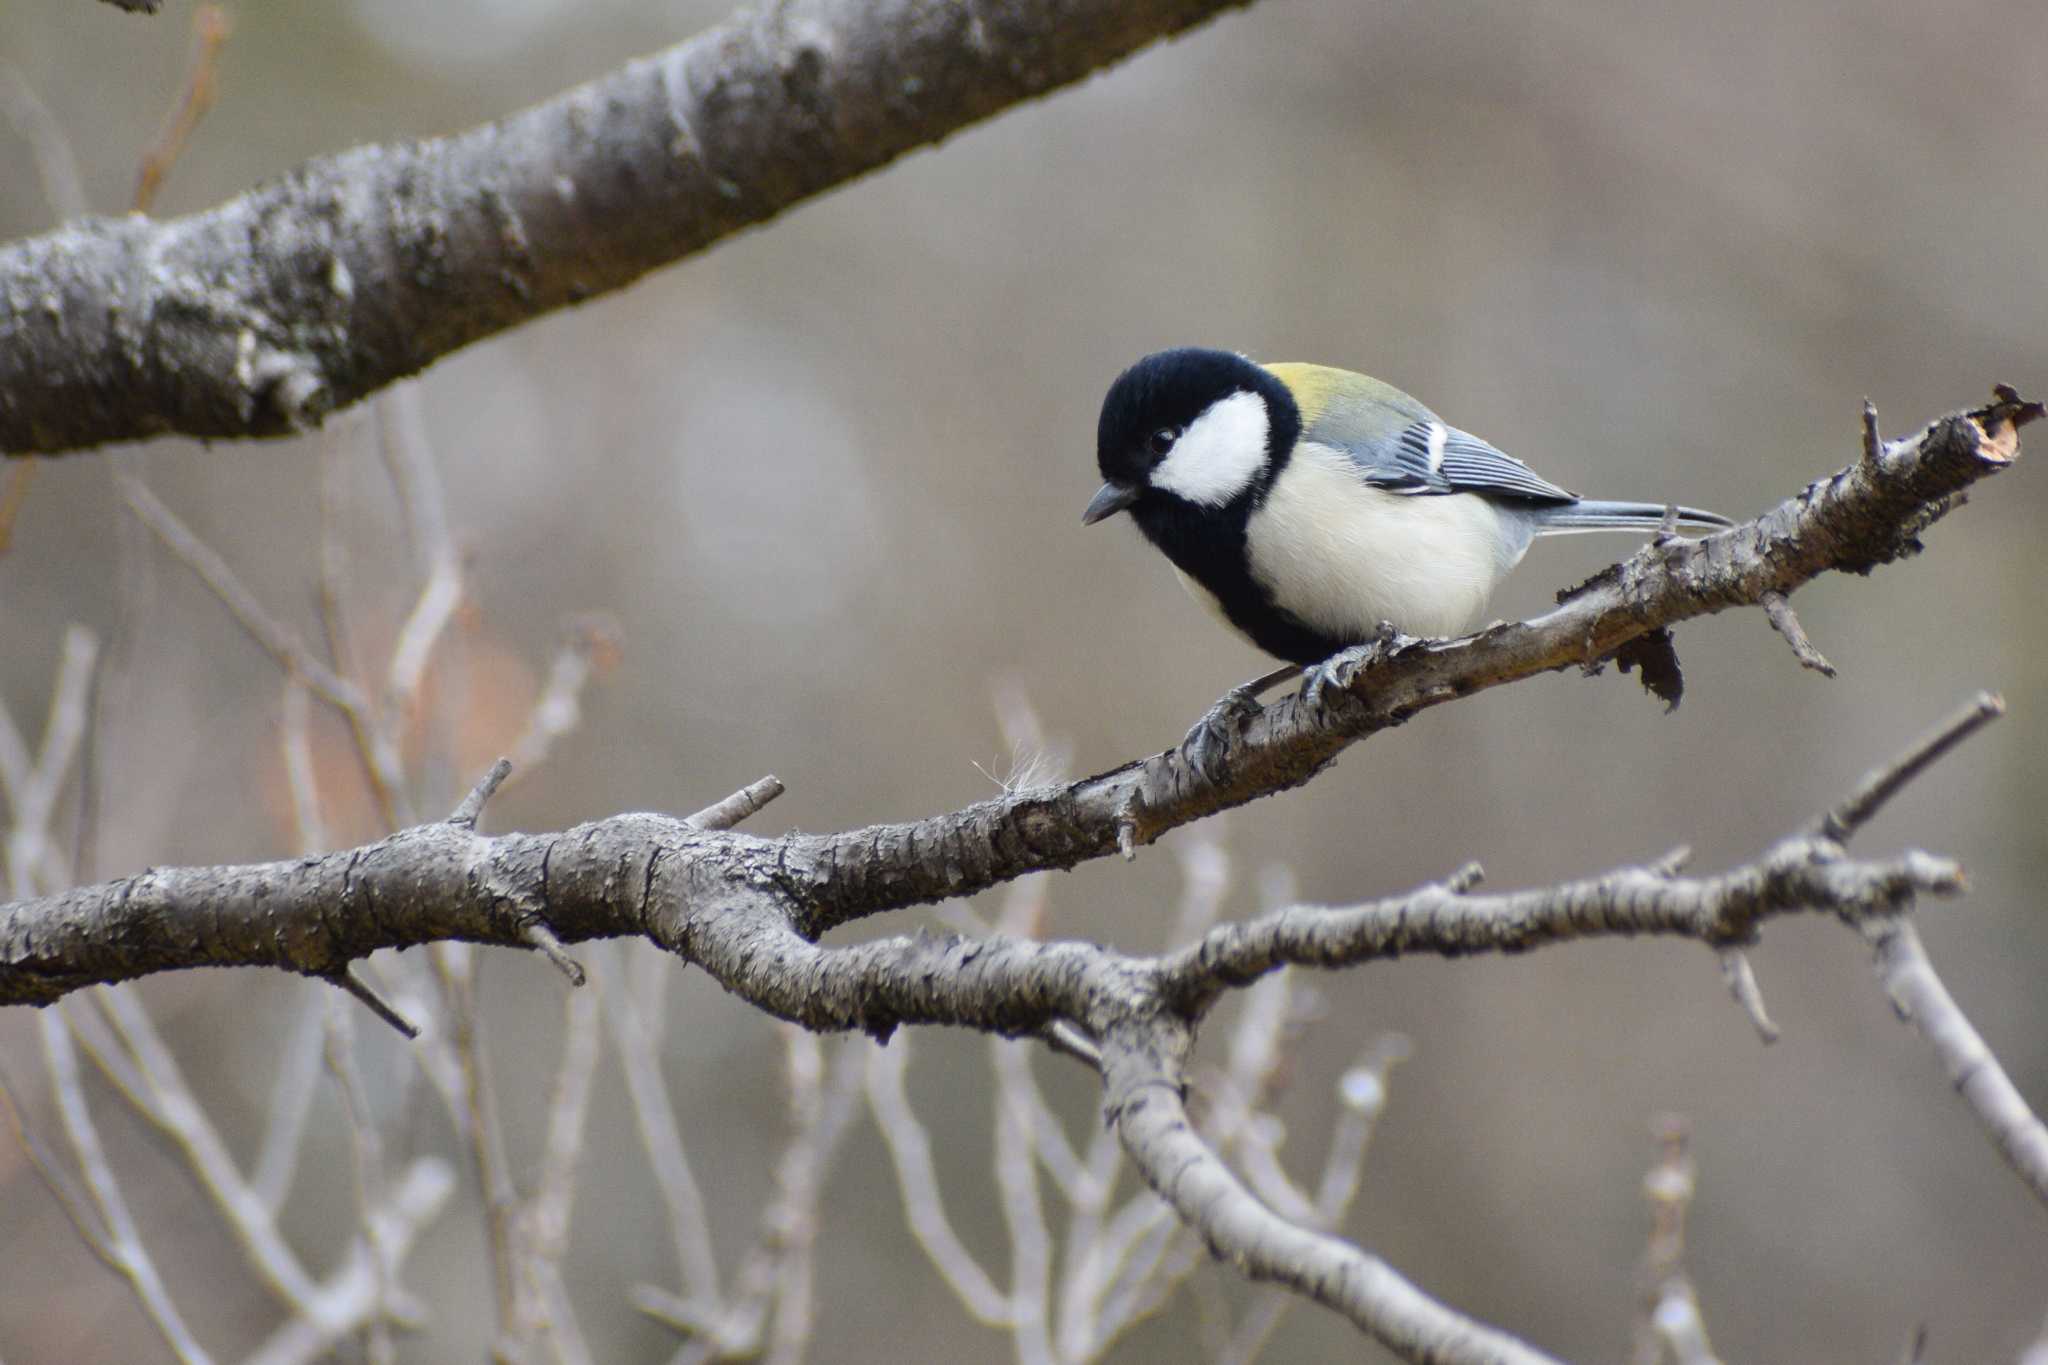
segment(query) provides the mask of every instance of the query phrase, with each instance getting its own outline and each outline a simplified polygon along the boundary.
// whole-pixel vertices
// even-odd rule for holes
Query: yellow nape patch
[[[1301,413],[1303,428],[1312,427],[1335,395],[1349,385],[1355,385],[1360,377],[1342,369],[1306,363],[1268,363],[1262,367],[1277,377],[1290,390]]]

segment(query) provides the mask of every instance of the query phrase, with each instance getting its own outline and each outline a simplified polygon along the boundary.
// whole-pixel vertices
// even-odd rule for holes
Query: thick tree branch
[[[1650,629],[1784,592],[1831,568],[1860,572],[1918,547],[1913,537],[1973,481],[2002,468],[2017,454],[2016,427],[2041,411],[2004,390],[1995,405],[1939,420],[1916,439],[1895,443],[1748,524],[1702,542],[1655,543],[1577,590],[1547,616],[1453,641],[1385,640],[1356,653],[1346,687],[1327,689],[1322,707],[1286,699],[1255,717],[1206,774],[1173,750],[1072,784],[1026,788],[923,822],[769,840],[653,814],[625,815],[551,835],[482,836],[454,821],[416,827],[356,850],[254,866],[157,870],[0,909],[0,1003],[47,1003],[80,986],[198,965],[264,965],[327,977],[374,950],[450,939],[531,947],[539,923],[560,943],[641,933],[701,965],[754,1004],[814,1027],[888,1031],[899,1019],[962,1023],[1006,1033],[1038,1033],[1055,1019],[1090,1020],[1088,989],[1053,963],[1014,979],[1010,991],[982,990],[998,956],[977,945],[925,939],[864,945],[829,959],[852,968],[827,972],[813,941],[830,927],[896,907],[974,893],[1003,880],[1112,853],[1120,826],[1135,825],[1142,842],[1213,812],[1303,783],[1351,743],[1429,706],[1549,670],[1585,665]],[[1537,915],[1475,927],[1443,889],[1424,892],[1437,935],[1379,941],[1375,951],[1456,951],[1523,946],[1578,932],[1688,932],[1725,947],[1745,941],[1756,916],[1814,896],[1879,899],[1943,883],[1946,866],[1910,860],[1858,874],[1823,855],[1842,832],[1819,829],[1785,845],[1741,884],[1679,882],[1658,868],[1567,889],[1580,900],[1550,922]],[[872,972],[928,971],[922,994],[877,992]],[[1268,947],[1228,955],[1240,974],[1262,970],[1260,954],[1324,951]]]
[[[1019,102],[1054,90],[1246,0],[790,0],[741,13],[692,40],[495,123],[444,139],[354,149],[317,160],[208,212],[177,220],[88,218],[0,250],[0,452],[54,453],[170,432],[210,438],[288,435],[463,346],[549,312],[609,291]]]

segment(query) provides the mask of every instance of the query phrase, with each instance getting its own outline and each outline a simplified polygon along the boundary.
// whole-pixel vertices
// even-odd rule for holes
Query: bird
[[[1478,436],[1450,425],[1406,392],[1360,373],[1313,363],[1259,363],[1233,351],[1183,346],[1147,355],[1118,375],[1106,394],[1098,421],[1097,462],[1104,482],[1082,513],[1084,526],[1127,512],[1145,538],[1168,558],[1185,589],[1252,645],[1289,665],[1233,690],[1189,736],[1228,720],[1217,712],[1258,710],[1253,697],[1308,665],[1303,695],[1316,702],[1336,657],[1391,628],[1414,636],[1455,636],[1475,625],[1492,593],[1540,534],[1660,529],[1673,517],[1678,527],[1712,531],[1735,524],[1718,514],[1689,507],[1580,498]]]

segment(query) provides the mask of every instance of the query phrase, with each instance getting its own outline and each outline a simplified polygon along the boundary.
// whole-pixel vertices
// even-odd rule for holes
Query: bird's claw
[[[1263,709],[1250,688],[1241,686],[1231,689],[1204,714],[1187,733],[1180,745],[1181,753],[1192,768],[1210,781],[1220,780],[1227,754],[1232,743]]]
[[[1298,695],[1300,705],[1322,714],[1326,704],[1326,693],[1333,689],[1336,695],[1347,694],[1359,673],[1368,661],[1378,656],[1383,647],[1398,637],[1383,627],[1383,634],[1372,641],[1343,650],[1320,663],[1304,670],[1302,687]]]

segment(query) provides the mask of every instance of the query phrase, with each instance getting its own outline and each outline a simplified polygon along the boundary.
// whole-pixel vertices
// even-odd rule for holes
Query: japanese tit
[[[1662,504],[1581,499],[1480,438],[1448,425],[1407,393],[1361,374],[1310,364],[1260,364],[1226,351],[1183,347],[1146,356],[1117,378],[1106,395],[1098,426],[1098,464],[1105,481],[1082,515],[1088,525],[1127,510],[1146,538],[1169,558],[1186,589],[1258,648],[1296,665],[1311,664],[1373,637],[1383,621],[1416,636],[1453,636],[1474,625],[1492,592],[1539,534],[1658,529],[1667,515]],[[1734,523],[1714,513],[1679,507],[1679,526],[1723,529]],[[1286,669],[1252,687],[1278,682]]]

